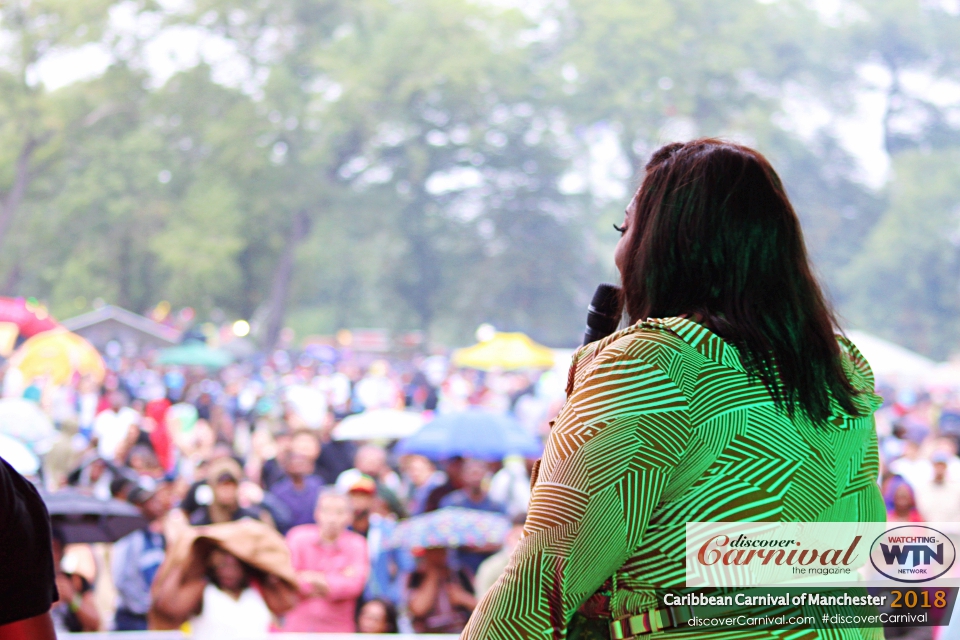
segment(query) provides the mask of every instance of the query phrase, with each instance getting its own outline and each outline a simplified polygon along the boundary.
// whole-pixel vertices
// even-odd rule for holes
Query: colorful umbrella
[[[532,368],[537,369],[550,369],[554,363],[554,355],[550,349],[535,342],[523,333],[510,333],[496,332],[494,337],[471,347],[457,350],[453,356],[453,363],[458,366],[484,370],[512,370]]]
[[[82,337],[63,328],[40,333],[26,340],[12,356],[10,361],[12,366],[19,369],[27,383],[38,377],[46,377],[52,384],[61,385],[68,383],[75,373],[92,376],[96,382],[102,381],[105,374],[105,366],[102,358],[96,349]]]
[[[406,549],[444,547],[448,548],[463,547],[481,547],[501,544],[510,526],[509,520],[503,515],[479,510],[456,507],[448,507],[406,519],[399,522],[389,539],[386,546],[390,548],[402,547]]]
[[[508,455],[517,454],[533,459],[541,455],[543,447],[539,440],[528,432],[513,418],[481,409],[472,409],[468,411],[441,415],[414,434],[399,443],[396,450],[398,454],[419,454],[435,460],[447,459],[456,456],[462,456],[494,461],[499,460]]]
[[[424,423],[424,419],[421,413],[391,409],[381,409],[368,411],[349,416],[339,423],[334,429],[332,435],[334,440],[358,440],[397,439],[410,436],[420,430]]]
[[[28,338],[36,334],[58,328],[58,324],[43,308],[30,303],[23,298],[14,298],[0,297],[0,322],[8,322],[16,325],[19,335]]]

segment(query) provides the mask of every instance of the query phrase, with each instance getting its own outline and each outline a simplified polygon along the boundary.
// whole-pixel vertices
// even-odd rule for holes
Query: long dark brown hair
[[[821,423],[831,415],[831,395],[848,414],[858,414],[852,399],[858,394],[843,371],[835,330],[838,325],[810,268],[798,219],[775,170],[759,152],[743,146],[714,139],[668,144],[657,151],[646,166],[646,174],[636,198],[636,208],[621,265],[624,307],[632,322],[647,318],[685,315],[698,317],[741,352],[749,375],[761,378],[777,405],[792,417],[799,408],[814,422]]]

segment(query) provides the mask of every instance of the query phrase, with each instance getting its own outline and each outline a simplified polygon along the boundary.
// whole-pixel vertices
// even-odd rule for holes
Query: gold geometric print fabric
[[[482,600],[460,638],[482,640],[563,639],[573,614],[616,572],[616,589],[610,606],[614,616],[628,615],[655,604],[654,588],[683,589],[685,523],[689,521],[883,521],[886,515],[877,484],[877,443],[872,414],[879,405],[868,364],[852,344],[839,336],[846,374],[862,393],[855,401],[864,417],[848,417],[837,405],[827,425],[813,425],[800,414],[792,418],[780,411],[759,379],[749,378],[737,349],[694,321],[681,318],[646,320],[578,350],[571,366],[567,400],[555,422],[534,480],[525,534],[502,577]],[[790,631],[789,636],[864,638],[878,630]],[[703,632],[713,638],[769,638],[784,635],[778,631],[742,630],[731,632]]]

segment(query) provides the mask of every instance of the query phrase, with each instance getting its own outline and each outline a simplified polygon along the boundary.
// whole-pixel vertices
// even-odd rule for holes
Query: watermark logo
[[[928,582],[944,575],[950,570],[956,559],[956,548],[948,536],[936,529],[921,525],[905,525],[886,530],[873,541],[870,550],[870,562],[878,572],[886,577],[899,582],[914,583]]]

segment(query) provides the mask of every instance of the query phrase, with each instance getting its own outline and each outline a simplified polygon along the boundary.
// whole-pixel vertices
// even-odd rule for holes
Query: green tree
[[[890,206],[871,233],[861,253],[850,265],[844,284],[849,297],[845,315],[857,326],[866,327],[880,335],[934,357],[943,358],[960,345],[960,214],[960,148],[933,152],[911,151],[899,154],[894,163],[895,178],[891,188]]]
[[[28,197],[35,180],[40,176],[61,156],[63,140],[71,128],[78,126],[91,113],[78,113],[51,96],[39,80],[38,67],[49,55],[60,53],[102,39],[109,7],[116,2],[109,0],[92,0],[81,2],[65,0],[8,0],[0,4],[0,38],[3,42],[3,63],[0,67],[0,246],[4,241]],[[7,288],[13,287],[23,270],[9,265]]]

